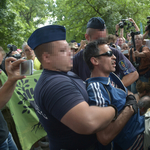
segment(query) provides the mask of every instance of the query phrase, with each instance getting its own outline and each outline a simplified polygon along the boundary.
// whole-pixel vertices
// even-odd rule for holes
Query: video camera
[[[14,45],[8,44],[7,47],[9,50],[8,54],[7,52],[5,58],[3,60],[1,66],[0,64],[0,68],[7,74],[5,68],[5,59],[9,57],[13,57],[17,59],[20,59],[21,58],[21,54],[16,54],[12,55],[11,53],[14,51],[17,51],[17,47]]]
[[[145,31],[149,31],[148,36],[150,36],[150,15],[149,17],[148,15],[147,19],[149,19],[147,22],[147,26],[145,30]]]

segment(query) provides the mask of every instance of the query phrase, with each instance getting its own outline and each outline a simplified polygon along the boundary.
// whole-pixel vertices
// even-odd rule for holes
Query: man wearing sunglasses
[[[144,117],[140,115],[139,110],[134,108],[138,108],[133,104],[132,105],[133,109],[137,111],[137,113],[130,118],[128,114],[124,114],[122,111],[131,104],[129,98],[134,99],[134,100],[136,104],[136,98],[132,95],[128,95],[128,92],[126,88],[122,83],[120,79],[113,73],[111,72],[115,72],[116,64],[116,58],[106,43],[105,39],[100,39],[98,40],[90,43],[86,46],[84,51],[83,54],[84,59],[88,66],[91,72],[91,78],[86,81],[87,83],[87,90],[89,97],[89,104],[91,105],[95,105],[101,107],[106,107],[112,104],[116,106],[117,107],[119,116],[118,117],[115,121],[110,123],[105,129],[97,133],[97,137],[100,143],[104,145],[105,145],[109,144],[112,140],[119,145],[119,149],[125,150],[130,149],[137,149],[142,150],[143,148],[143,144],[144,138],[143,134],[144,130]],[[116,82],[118,86],[117,88],[112,86],[110,81],[112,80]],[[104,149],[104,147],[100,149],[104,150],[106,147]]]
[[[120,52],[116,49],[111,47],[110,48],[115,56],[116,56],[116,68],[115,72],[120,78],[120,76],[122,77],[123,75],[122,81],[126,87],[130,85],[135,81],[137,80],[139,76],[136,70],[127,58]],[[105,23],[103,19],[99,17],[92,17],[87,24],[87,27],[85,37],[88,42],[88,43],[92,41],[96,40],[102,37],[106,37],[106,28]],[[90,77],[91,73],[88,67],[84,61],[83,58],[83,50],[82,50],[74,56],[73,61],[73,72],[77,74],[81,79],[85,81],[86,79]]]

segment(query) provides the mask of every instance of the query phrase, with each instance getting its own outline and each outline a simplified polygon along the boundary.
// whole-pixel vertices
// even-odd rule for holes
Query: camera
[[[0,64],[0,68],[7,74],[5,68],[5,59],[8,57],[13,57],[17,59],[20,59],[21,58],[21,54],[13,54],[15,55],[10,54],[14,51],[17,51],[17,47],[14,45],[8,44],[7,47],[9,50],[9,52],[8,52],[3,60],[1,66]]]
[[[147,22],[147,26],[145,30],[145,31],[150,31],[150,15],[149,17],[148,15],[147,19],[149,19]],[[149,35],[149,34],[148,33],[148,35]],[[149,32],[149,33],[150,33],[150,32]]]
[[[120,23],[118,24],[120,28],[125,28],[123,27],[127,25],[127,28],[126,29],[128,30],[132,27],[134,27],[134,23],[130,21],[128,20],[130,19],[122,19]]]
[[[123,27],[128,24],[127,23],[126,21],[129,19],[122,19],[120,23],[118,24],[120,28],[125,28]]]
[[[16,54],[12,55],[12,53],[11,55],[12,51],[17,51],[17,47],[14,45],[9,44],[8,43],[7,48],[9,48],[10,51],[7,53],[5,58],[8,57],[13,57],[17,59],[20,59],[21,58],[21,54]]]

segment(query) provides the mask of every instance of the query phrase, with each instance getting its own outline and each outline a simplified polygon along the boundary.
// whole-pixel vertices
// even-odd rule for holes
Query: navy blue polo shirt
[[[62,123],[60,121],[65,114],[71,109],[78,104],[84,101],[88,102],[88,95],[86,91],[86,84],[76,75],[72,72],[57,72],[48,70],[44,70],[41,75],[38,81],[34,91],[34,95],[35,101],[36,111],[40,121],[48,135],[50,142],[50,149],[52,150],[67,149],[73,149],[71,148],[77,149],[86,148],[93,144],[97,142],[96,136],[95,134],[91,135],[84,135],[78,134],[73,131]]]
[[[132,72],[136,71],[136,70],[129,60],[119,51],[116,49],[112,47],[110,47],[110,48],[115,56],[116,56],[116,69],[115,74],[119,76],[121,75],[122,76],[126,75]],[[72,71],[78,75],[81,79],[85,81],[88,77],[89,78],[91,73],[88,67],[83,58],[83,51],[85,50],[82,50],[76,54],[73,59],[73,67]]]

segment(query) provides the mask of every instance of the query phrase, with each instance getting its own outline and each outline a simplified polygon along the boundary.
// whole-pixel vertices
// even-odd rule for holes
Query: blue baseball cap
[[[91,28],[95,29],[104,30],[106,28],[105,23],[103,19],[99,17],[94,17],[90,19],[87,24],[87,28]]]
[[[58,25],[47,25],[49,26],[45,26],[41,28],[39,28],[33,32],[31,36],[29,38],[27,42],[28,44],[33,50],[38,46],[45,43],[56,41],[62,40],[66,40],[66,31],[65,27]]]

